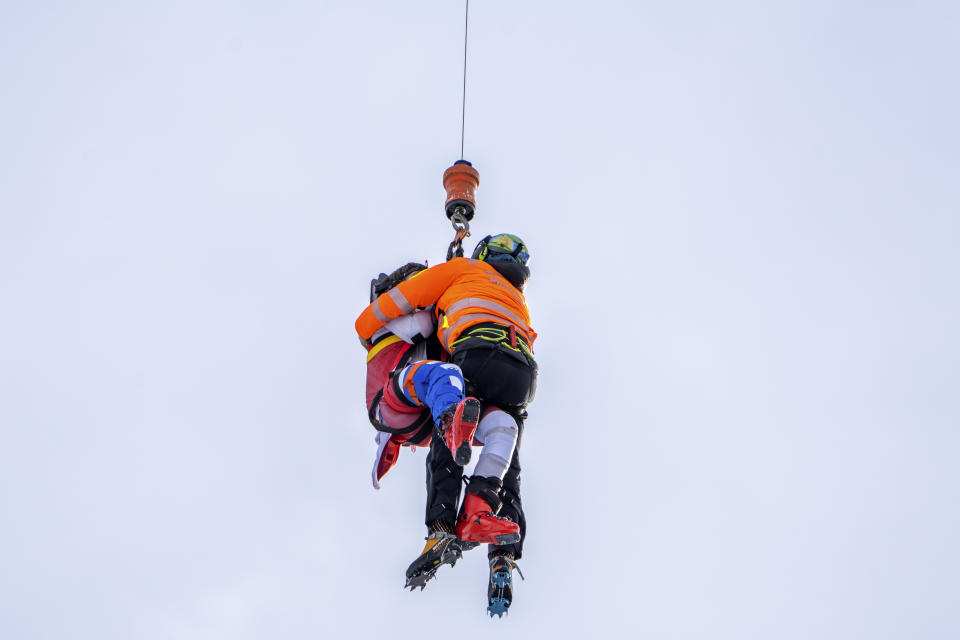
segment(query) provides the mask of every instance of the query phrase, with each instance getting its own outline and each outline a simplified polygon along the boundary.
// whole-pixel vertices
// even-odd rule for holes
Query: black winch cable
[[[464,159],[464,145],[465,123],[465,110],[466,88],[467,54],[467,44],[469,13],[469,0],[466,0],[465,18],[464,52],[462,106],[461,133],[461,159]]]
[[[465,0],[464,54],[461,123],[461,159],[444,172],[443,184],[447,191],[446,214],[455,229],[455,237],[448,247],[447,256],[448,261],[455,257],[463,257],[462,241],[470,235],[469,222],[473,216],[475,204],[474,193],[478,184],[478,174],[471,164],[464,159],[466,86],[469,21],[469,0]]]

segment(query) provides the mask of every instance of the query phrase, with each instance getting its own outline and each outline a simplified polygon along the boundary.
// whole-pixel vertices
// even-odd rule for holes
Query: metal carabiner
[[[469,229],[469,222],[464,214],[462,209],[458,207],[450,217],[451,223],[455,231],[455,237],[448,247],[447,256],[448,261],[455,257],[463,257],[462,241],[467,237],[471,235]]]
[[[461,231],[465,230],[466,232],[460,239],[471,236],[469,229],[469,220],[465,217],[463,208],[458,207],[450,217],[451,223],[457,234],[459,236]]]

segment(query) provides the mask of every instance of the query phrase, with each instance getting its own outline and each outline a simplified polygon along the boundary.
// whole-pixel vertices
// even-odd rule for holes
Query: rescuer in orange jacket
[[[428,269],[401,283],[371,303],[356,320],[356,329],[361,338],[368,339],[379,329],[391,320],[434,305],[438,322],[437,336],[446,350],[451,354],[455,351],[458,340],[467,328],[483,323],[493,323],[503,326],[523,339],[526,348],[533,344],[536,334],[529,325],[529,315],[522,292],[498,271],[495,264],[474,259],[456,258]]]
[[[428,541],[423,553],[408,571],[408,585],[412,573],[434,571],[444,555],[435,548],[450,541],[452,529],[462,543],[492,542],[489,554],[498,563],[520,558],[526,525],[519,494],[520,466],[516,447],[526,406],[534,397],[537,369],[530,346],[536,338],[522,291],[529,276],[527,247],[517,236],[502,234],[483,238],[470,259],[457,258],[421,272],[380,295],[361,314],[355,323],[358,334],[367,342],[393,320],[431,308],[437,320],[437,337],[448,354],[449,363],[416,363],[399,372],[399,386],[412,404],[430,405],[417,395],[426,395],[427,385],[415,379],[431,366],[456,367],[466,384],[465,397],[445,410],[432,407],[437,427],[428,458],[428,490],[427,523],[432,533],[447,534]],[[447,436],[463,416],[468,427],[485,436],[484,449],[467,486],[466,497],[454,524],[453,517],[460,494],[461,453]],[[482,415],[470,416],[472,402],[483,405]],[[514,530],[520,536],[499,535]],[[471,430],[466,441],[468,447],[474,435]],[[451,465],[460,470],[453,475]]]

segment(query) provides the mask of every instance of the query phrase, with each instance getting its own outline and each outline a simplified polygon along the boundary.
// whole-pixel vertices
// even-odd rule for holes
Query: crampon
[[[404,588],[408,588],[412,591],[418,587],[423,590],[427,582],[434,578],[438,569],[446,563],[453,567],[462,556],[462,552],[476,547],[477,543],[463,542],[454,534],[444,531],[437,531],[427,536],[425,547],[419,556],[410,565],[406,571],[406,582]]]
[[[507,612],[513,601],[512,586],[512,571],[516,569],[522,580],[523,576],[514,560],[509,555],[495,555],[489,558],[490,570],[490,577],[488,587],[488,605],[487,610],[491,618],[495,615],[502,618],[503,614]]]

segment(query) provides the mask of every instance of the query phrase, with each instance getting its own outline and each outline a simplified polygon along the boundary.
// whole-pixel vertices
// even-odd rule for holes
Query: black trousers
[[[459,366],[462,371],[467,385],[466,394],[479,398],[482,402],[494,405],[513,415],[521,412],[533,399],[536,389],[537,369],[535,363],[502,350],[492,343],[489,347],[470,348],[456,351],[450,361]]]
[[[516,560],[521,557],[526,531],[526,523],[520,495],[520,482],[521,466],[519,456],[525,413],[524,409],[535,393],[537,372],[536,367],[496,348],[475,348],[456,352],[451,361],[461,367],[467,386],[466,393],[478,398],[485,404],[495,405],[513,416],[519,425],[518,440],[509,466],[502,482],[501,498],[503,502],[498,515],[508,517],[520,526],[521,539],[518,543],[500,546],[490,545],[490,552],[497,550],[508,551]],[[425,523],[429,526],[438,520],[451,527],[455,524],[460,496],[463,467],[457,465],[442,439],[435,436],[432,440],[426,462],[427,501]]]

